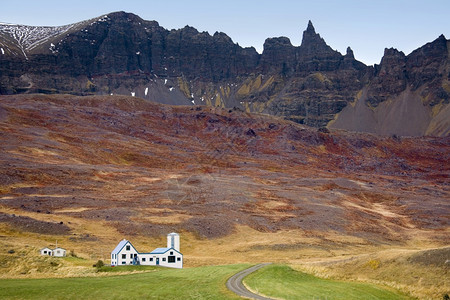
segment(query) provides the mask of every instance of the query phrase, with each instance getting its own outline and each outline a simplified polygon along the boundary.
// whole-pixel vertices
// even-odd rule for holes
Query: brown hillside
[[[263,260],[269,252],[271,260],[296,259],[309,255],[332,255],[352,249],[404,246],[420,247],[445,245],[449,243],[449,184],[450,138],[403,138],[313,129],[274,117],[245,113],[241,111],[198,106],[190,107],[159,105],[137,98],[121,96],[78,97],[66,95],[19,95],[0,97],[0,161],[0,242],[5,250],[18,246],[44,247],[58,239],[59,243],[91,258],[100,253],[105,258],[121,238],[129,238],[140,248],[150,248],[164,242],[161,237],[172,231],[182,232],[182,248],[190,265],[207,263]],[[204,252],[214,246],[214,254]]]

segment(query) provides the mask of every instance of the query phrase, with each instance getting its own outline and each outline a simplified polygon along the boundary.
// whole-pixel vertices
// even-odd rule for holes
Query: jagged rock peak
[[[199,33],[197,29],[191,26],[187,25],[183,28],[179,30],[184,34],[191,35],[197,35]]]
[[[313,25],[311,20],[309,20],[308,25],[306,31],[309,32],[316,34],[315,29]]]
[[[346,57],[351,58],[355,59],[354,58],[354,54],[352,49],[350,48],[352,47],[348,47],[346,51]]]
[[[224,32],[220,32],[216,31],[213,36],[216,39],[224,41],[230,43],[234,43],[230,37],[225,33]]]
[[[313,25],[311,21],[309,21],[307,29],[303,32],[303,37],[301,47],[306,48],[304,47],[311,48],[322,48],[327,47],[326,43],[322,37],[318,34],[316,33]]]
[[[400,51],[395,48],[385,48],[384,52],[384,56],[392,56],[401,57],[405,57],[405,54],[401,51]]]

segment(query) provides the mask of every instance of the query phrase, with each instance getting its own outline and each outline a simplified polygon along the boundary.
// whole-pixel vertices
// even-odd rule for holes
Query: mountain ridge
[[[300,46],[293,46],[287,37],[266,38],[263,51],[260,55],[253,47],[242,48],[224,33],[217,32],[212,35],[189,26],[179,29],[166,30],[155,21],[147,21],[132,13],[114,12],[94,19],[60,27],[60,33],[51,35],[51,30],[31,48],[13,44],[15,36],[6,30],[7,25],[0,25],[0,80],[0,94],[35,93],[68,93],[80,95],[94,95],[119,94],[132,95],[162,103],[190,105],[195,104],[230,108],[237,107],[250,112],[269,113],[313,127],[336,126],[349,130],[370,132],[380,134],[394,134],[403,135],[406,131],[390,123],[390,118],[378,117],[382,113],[374,113],[372,117],[383,126],[356,123],[347,118],[353,104],[361,100],[368,109],[377,110],[379,103],[400,102],[401,94],[408,89],[424,103],[420,128],[407,131],[407,135],[442,135],[450,126],[447,121],[450,90],[449,42],[443,35],[407,55],[393,48],[386,49],[379,65],[369,66],[356,60],[350,46],[344,55],[331,48],[315,30],[313,24],[309,21]],[[394,105],[392,114],[401,116],[401,111],[394,111],[400,105]],[[367,87],[367,96],[364,100],[359,97]],[[21,35],[15,34],[17,41]]]

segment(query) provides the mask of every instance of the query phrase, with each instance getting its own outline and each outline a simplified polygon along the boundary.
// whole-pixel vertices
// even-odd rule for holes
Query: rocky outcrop
[[[442,103],[449,104],[450,88],[449,84],[450,76],[450,63],[449,65],[450,42],[442,35],[434,41],[414,51],[409,55],[407,56],[406,67],[408,79],[408,83],[413,90],[420,90],[420,94],[424,99],[425,104],[433,106]]]
[[[176,76],[174,77],[184,76],[189,79],[201,78],[210,81],[217,82],[223,80],[227,80],[242,75],[250,73],[256,67],[258,60],[258,54],[254,48],[242,48],[231,40],[225,33],[217,32],[212,36],[205,32],[200,33],[194,28],[186,26],[185,28],[178,30],[172,30],[165,38],[165,43],[166,47],[163,49],[164,56],[160,61],[160,65],[164,65],[164,69],[153,70],[161,75]]]
[[[342,127],[365,131],[367,126],[350,126],[341,118],[348,113],[340,114],[343,109],[351,110],[349,105],[359,101],[372,110],[407,93],[423,102],[430,120],[439,115],[440,121],[446,118],[442,115],[448,105],[450,91],[448,59],[448,40],[443,36],[407,55],[395,49],[386,49],[380,65],[367,66],[356,60],[350,46],[344,55],[332,49],[315,30],[311,20],[304,31],[301,46],[293,46],[287,37],[270,38],[265,41],[263,54],[258,54],[254,48],[242,48],[224,33],[217,32],[212,35],[189,26],[175,30],[164,29],[155,21],[146,21],[133,14],[122,12],[116,12],[97,18],[70,25],[58,27],[38,27],[0,24],[0,94],[34,93],[109,94],[119,94],[132,95],[163,103],[228,107],[236,107],[251,112],[260,112],[278,115],[297,122],[315,127],[346,125]],[[445,124],[439,122],[440,132],[445,132]],[[382,126],[389,128],[389,123]]]
[[[391,48],[389,49],[385,49],[383,57],[380,66],[377,67],[376,75],[371,82],[370,87],[370,91],[371,97],[367,99],[367,103],[372,107],[376,107],[379,103],[384,101],[391,95],[396,95],[405,90],[407,85],[406,68],[406,57],[403,52],[399,52],[397,49]]]
[[[398,135],[419,136],[423,135],[444,136],[450,134],[450,112],[449,107],[450,87],[449,83],[450,73],[448,42],[442,34],[438,39],[429,43],[407,55],[395,49],[386,49],[380,65],[375,67],[375,74],[363,92],[359,94],[354,105],[348,106],[339,113],[330,125],[331,127],[357,131],[363,131],[386,135],[394,134]]]
[[[248,107],[252,110],[283,116],[299,123],[319,127],[326,126],[348,103],[353,101],[356,94],[367,80],[367,74],[371,74],[371,69],[360,62],[356,61],[351,50],[344,56],[327,45],[323,39],[316,33],[311,20],[303,34],[302,44],[298,47],[294,47],[288,38],[284,37],[267,39],[264,46],[259,65],[259,73],[272,76],[263,84],[257,84],[259,77],[254,78],[254,85],[259,87],[248,91],[248,96],[239,98],[245,103],[251,103]]]
[[[328,46],[320,35],[316,33],[311,21],[309,21],[307,29],[303,33],[302,45],[297,49],[298,57],[297,69],[299,72],[324,71],[334,71],[339,69],[340,62],[343,58],[341,54]]]
[[[295,73],[296,66],[297,54],[296,48],[291,43],[290,39],[286,37],[280,37],[276,38],[267,38],[263,46],[264,50],[261,56],[260,65],[260,72],[265,73],[271,73],[280,74],[283,76],[290,76]]]

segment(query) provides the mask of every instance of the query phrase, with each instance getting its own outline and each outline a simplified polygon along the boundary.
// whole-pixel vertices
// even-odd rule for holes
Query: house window
[[[170,251],[170,255],[173,255],[173,251]]]
[[[126,251],[127,249],[129,252],[130,248],[130,245],[127,245],[126,247]]]
[[[142,261],[145,262],[146,260],[146,258],[142,258]]]
[[[177,261],[181,261],[181,257],[179,257],[178,256]]]
[[[130,254],[130,258],[132,259],[133,258],[133,254]]]
[[[125,264],[125,261],[123,261],[122,264]]]
[[[153,261],[153,258],[150,258],[150,261]]]
[[[166,258],[162,258],[162,261],[166,261]]]
[[[42,252],[45,254],[47,254],[47,251]]]
[[[168,256],[168,263],[175,263],[175,256]]]
[[[126,254],[122,254],[122,259],[126,259]]]

